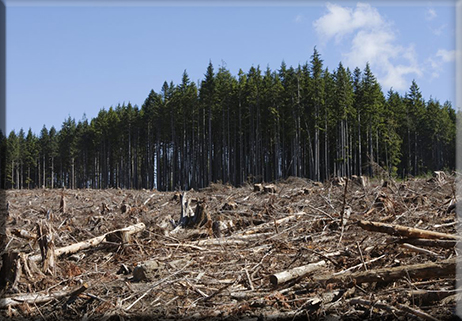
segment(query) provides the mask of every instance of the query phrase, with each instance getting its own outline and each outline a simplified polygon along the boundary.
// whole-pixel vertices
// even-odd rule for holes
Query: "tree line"
[[[141,107],[128,103],[101,110],[95,118],[77,121],[70,117],[63,122],[60,129],[43,127],[38,135],[29,130],[11,131],[7,137],[0,132],[0,187],[7,188],[65,187],[70,188],[142,188],[166,190],[201,188],[218,181],[238,186],[248,182],[268,182],[293,176],[322,181],[336,176],[375,175],[378,168],[395,176],[421,175],[433,170],[454,170],[455,163],[456,112],[448,101],[442,104],[434,99],[424,100],[415,80],[403,96],[391,89],[385,94],[367,63],[363,71],[357,67],[352,71],[341,64],[333,71],[325,68],[316,47],[310,61],[296,67],[289,67],[283,62],[278,70],[264,69],[252,66],[247,72],[240,70],[235,77],[222,65],[216,72],[211,61],[200,83],[192,82],[185,70],[180,84],[165,82],[159,92],[151,91]]]

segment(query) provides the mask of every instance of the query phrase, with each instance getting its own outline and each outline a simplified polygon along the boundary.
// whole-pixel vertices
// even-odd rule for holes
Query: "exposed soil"
[[[46,189],[6,191],[8,206],[3,239],[3,266],[11,253],[19,253],[9,271],[4,268],[0,272],[0,284],[3,288],[0,310],[0,319],[71,320],[187,319],[234,320],[311,320],[315,319],[344,320],[381,319],[456,319],[455,310],[458,294],[454,265],[443,265],[456,258],[455,237],[458,224],[455,209],[456,198],[454,176],[439,173],[430,179],[410,179],[406,181],[354,179],[335,179],[323,184],[297,178],[291,178],[266,187],[249,185],[238,188],[216,184],[200,191],[188,191],[185,196],[193,213],[198,203],[205,209],[212,221],[198,228],[174,226],[180,221],[182,193],[147,190],[54,190]],[[398,225],[449,234],[454,238],[439,237],[432,243],[419,243],[408,236],[366,230],[357,224],[361,220]],[[56,255],[60,248],[107,234],[99,244],[71,253]],[[300,275],[285,279],[277,273],[309,265],[308,269]],[[41,249],[56,254],[43,260],[41,256],[39,228],[41,233],[48,236],[48,245]],[[141,226],[140,231],[128,237],[122,233],[108,233],[129,226]],[[412,272],[415,265],[425,263],[430,265],[430,270],[422,274]],[[24,294],[39,294],[44,301],[26,299]],[[369,279],[371,274],[379,275],[378,280]],[[364,277],[357,272],[372,272]],[[394,272],[406,266],[403,273]]]

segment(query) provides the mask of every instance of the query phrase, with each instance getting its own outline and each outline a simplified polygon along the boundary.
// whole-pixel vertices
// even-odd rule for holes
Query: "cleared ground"
[[[455,270],[457,221],[454,206],[456,202],[454,177],[441,173],[430,179],[412,179],[405,181],[354,179],[336,179],[322,184],[293,177],[273,185],[233,187],[216,184],[200,191],[189,191],[185,194],[147,190],[7,190],[8,212],[3,240],[3,266],[10,259],[13,263],[9,270],[2,268],[0,277],[3,287],[0,303],[0,318],[47,320],[121,320],[145,318],[154,319],[264,320],[363,319],[454,319],[457,294]],[[182,200],[189,200],[190,216],[199,204],[212,221],[199,228],[174,227],[180,219]],[[419,234],[404,234],[397,225],[415,229]],[[378,224],[380,231],[370,231],[366,224],[370,221]],[[429,240],[421,230],[441,233]],[[135,229],[133,235],[126,231],[126,226]]]

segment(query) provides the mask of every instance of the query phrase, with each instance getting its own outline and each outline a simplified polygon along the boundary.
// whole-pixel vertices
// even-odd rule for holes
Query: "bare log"
[[[15,295],[16,296],[7,297],[0,299],[0,308],[6,308],[26,303],[31,304],[36,304],[45,303],[56,299],[60,299],[64,297],[71,296],[75,293],[80,293],[84,292],[87,288],[85,284],[76,290],[65,291],[61,291],[50,294],[44,293],[35,293],[27,294],[23,293]],[[81,292],[80,290],[83,286],[83,290]]]
[[[89,248],[96,246],[106,240],[106,237],[111,234],[115,234],[120,232],[129,235],[134,234],[140,232],[145,229],[145,223],[139,223],[137,224],[120,229],[109,232],[97,237],[80,242],[72,244],[71,245],[59,248],[54,251],[56,257],[63,256],[61,255],[75,253],[81,250]],[[29,257],[29,260],[36,261],[40,260],[41,255],[34,255]]]
[[[402,243],[406,243],[418,246],[440,247],[441,248],[453,248],[456,246],[457,242],[456,240],[451,240],[429,239],[421,239],[411,238],[407,238],[405,239],[399,239],[393,240],[393,242]]]
[[[434,262],[388,268],[383,268],[353,273],[347,273],[340,275],[319,275],[313,277],[315,281],[326,283],[346,283],[350,285],[371,282],[388,282],[397,280],[404,277],[427,279],[454,276],[456,271],[456,259],[452,258],[438,263],[432,263]]]
[[[263,191],[263,185],[259,183],[255,184],[254,185],[254,192],[259,192]]]
[[[23,229],[12,229],[10,233],[18,237],[29,240],[36,240],[37,238],[37,234],[28,231]]]
[[[270,281],[273,285],[277,285],[294,279],[305,275],[309,273],[317,270],[323,266],[327,263],[323,260],[318,262],[298,267],[288,270],[277,273],[270,276]]]
[[[271,184],[263,186],[263,191],[266,193],[275,193],[277,192],[277,188],[274,184]]]
[[[447,239],[456,240],[461,238],[457,235],[449,234],[437,232],[414,228],[399,225],[395,225],[383,223],[362,220],[358,220],[358,225],[362,228],[369,231],[380,232],[385,233],[396,236],[402,236],[410,238],[436,239]]]
[[[196,242],[194,244],[199,246],[208,245],[234,245],[245,244],[249,242],[249,241],[263,239],[269,236],[271,236],[275,234],[271,232],[269,233],[264,233],[254,234],[235,236],[225,238],[217,239],[207,239]]]

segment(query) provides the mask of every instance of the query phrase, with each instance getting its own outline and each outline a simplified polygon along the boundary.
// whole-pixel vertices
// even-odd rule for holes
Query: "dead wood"
[[[398,303],[396,303],[397,307],[401,310],[416,316],[419,318],[426,320],[434,321],[438,321],[438,319],[419,309],[415,307],[410,307],[410,306]]]
[[[301,216],[307,214],[304,212],[299,212],[292,215],[276,220],[261,224],[251,228],[245,230],[241,235],[244,235],[253,234],[266,229],[276,226],[295,220]]]
[[[385,310],[393,314],[394,315],[398,314],[399,315],[410,314],[415,316],[421,319],[433,321],[438,321],[438,319],[419,309],[415,307],[411,307],[407,305],[396,303],[396,306],[391,305],[383,302],[374,302],[366,300],[359,298],[355,298],[348,301],[351,304],[357,304],[365,306],[377,308]]]
[[[272,184],[268,185],[263,186],[263,191],[266,193],[277,193],[277,189],[276,185]]]
[[[66,213],[67,211],[67,203],[64,193],[61,196],[61,197],[59,209],[60,212],[62,213]]]
[[[402,246],[402,247],[415,252],[431,256],[435,258],[442,258],[442,256],[436,253],[429,250],[418,247],[407,243],[403,243]]]
[[[145,223],[140,223],[121,229],[109,232],[97,237],[63,247],[59,248],[54,251],[56,258],[66,254],[71,254],[92,247],[94,247],[105,241],[107,236],[113,234],[117,233],[134,234],[140,232],[145,229]],[[39,255],[33,255],[29,257],[29,260],[34,261],[40,260],[41,256]]]
[[[133,279],[135,282],[144,281],[152,281],[160,275],[160,270],[164,267],[163,263],[156,260],[149,260],[151,261],[146,261],[141,263],[136,266],[133,272]]]
[[[385,233],[396,236],[401,236],[411,238],[436,239],[451,239],[455,240],[460,239],[460,236],[456,235],[437,232],[431,231],[408,227],[407,226],[395,225],[377,222],[367,221],[363,220],[359,220],[358,225],[362,228],[369,231],[380,232]]]
[[[445,298],[460,292],[460,290],[453,289],[447,290],[442,289],[440,290],[431,290],[420,289],[416,290],[412,290],[408,291],[408,296],[413,300],[423,304],[428,304],[441,301]]]
[[[20,305],[25,303],[32,304],[39,304],[44,303],[63,298],[68,296],[72,297],[73,293],[83,293],[87,289],[88,285],[83,285],[76,290],[64,291],[58,291],[50,294],[46,293],[25,293],[17,294],[13,296],[2,298],[0,300],[0,308],[4,309],[10,307]]]
[[[390,242],[402,243],[406,243],[418,246],[426,246],[433,247],[446,248],[448,249],[453,248],[456,246],[457,242],[456,240],[451,240],[429,239],[407,238],[403,239],[399,238],[400,239],[395,239]]]
[[[270,276],[270,282],[275,286],[286,282],[294,279],[300,277],[304,276],[321,268],[321,267],[326,265],[326,262],[324,260],[306,265],[293,268],[285,271],[279,272]]]
[[[359,320],[366,316],[371,319],[426,318],[422,312],[439,319],[450,319],[460,293],[456,288],[455,267],[457,238],[437,238],[429,239],[398,233],[393,236],[365,231],[359,224],[350,224],[353,216],[372,222],[393,222],[392,226],[410,227],[428,232],[435,231],[454,236],[458,226],[456,212],[446,210],[456,201],[453,175],[446,174],[441,180],[410,178],[397,184],[388,176],[386,181],[356,177],[321,183],[299,178],[293,178],[275,183],[278,192],[265,193],[263,183],[259,192],[253,192],[253,184],[235,188],[216,183],[200,191],[190,190],[184,193],[116,189],[96,190],[88,189],[66,190],[67,211],[52,219],[47,219],[52,210],[56,211],[62,194],[61,190],[8,190],[9,214],[5,220],[4,254],[14,252],[20,255],[11,266],[17,273],[9,277],[8,285],[15,284],[15,289],[4,288],[3,297],[13,298],[12,291],[38,301],[15,301],[14,305],[0,310],[0,319],[86,319],[90,321],[102,319],[134,319],[141,315],[151,319],[189,320],[194,316],[207,318],[263,320],[268,319],[314,319],[325,318]],[[44,274],[37,230],[37,222],[47,242],[53,237],[55,248],[53,252],[43,247],[44,254],[54,252],[57,257],[55,275]],[[277,292],[269,277],[323,260],[325,264],[314,271],[291,279],[278,279]],[[124,233],[122,226],[135,227],[139,234]],[[208,219],[201,227],[200,210],[204,209]],[[91,284],[91,294],[87,289],[84,284]],[[349,301],[354,295],[358,304]],[[196,207],[203,202],[207,208]],[[126,207],[122,214],[121,203]],[[186,218],[195,224],[185,223]],[[68,295],[59,298],[60,292]]]
[[[11,230],[11,233],[16,236],[19,237],[29,240],[36,240],[37,238],[37,234],[28,231],[23,229],[17,229],[17,228]]]
[[[455,276],[456,268],[456,259],[455,258],[436,263],[427,263],[411,265],[377,269],[353,273],[347,273],[340,275],[316,275],[313,277],[314,281],[325,283],[344,283],[352,285],[357,284],[375,282],[389,282],[398,280],[405,277],[424,279],[438,278],[451,276]]]
[[[254,185],[254,192],[259,192],[263,191],[263,185],[259,183],[255,184]]]
[[[17,282],[18,278],[17,275],[21,272],[18,266],[19,256],[19,252],[7,252],[2,255],[2,266],[0,270],[0,288],[4,288],[9,287],[13,289],[17,289]]]
[[[48,221],[42,220],[41,224],[39,223],[36,224],[37,229],[37,233],[38,243],[40,247],[41,255],[41,261],[43,265],[43,271],[50,274],[54,276],[55,272],[55,255],[54,235],[52,229],[48,223]]]

